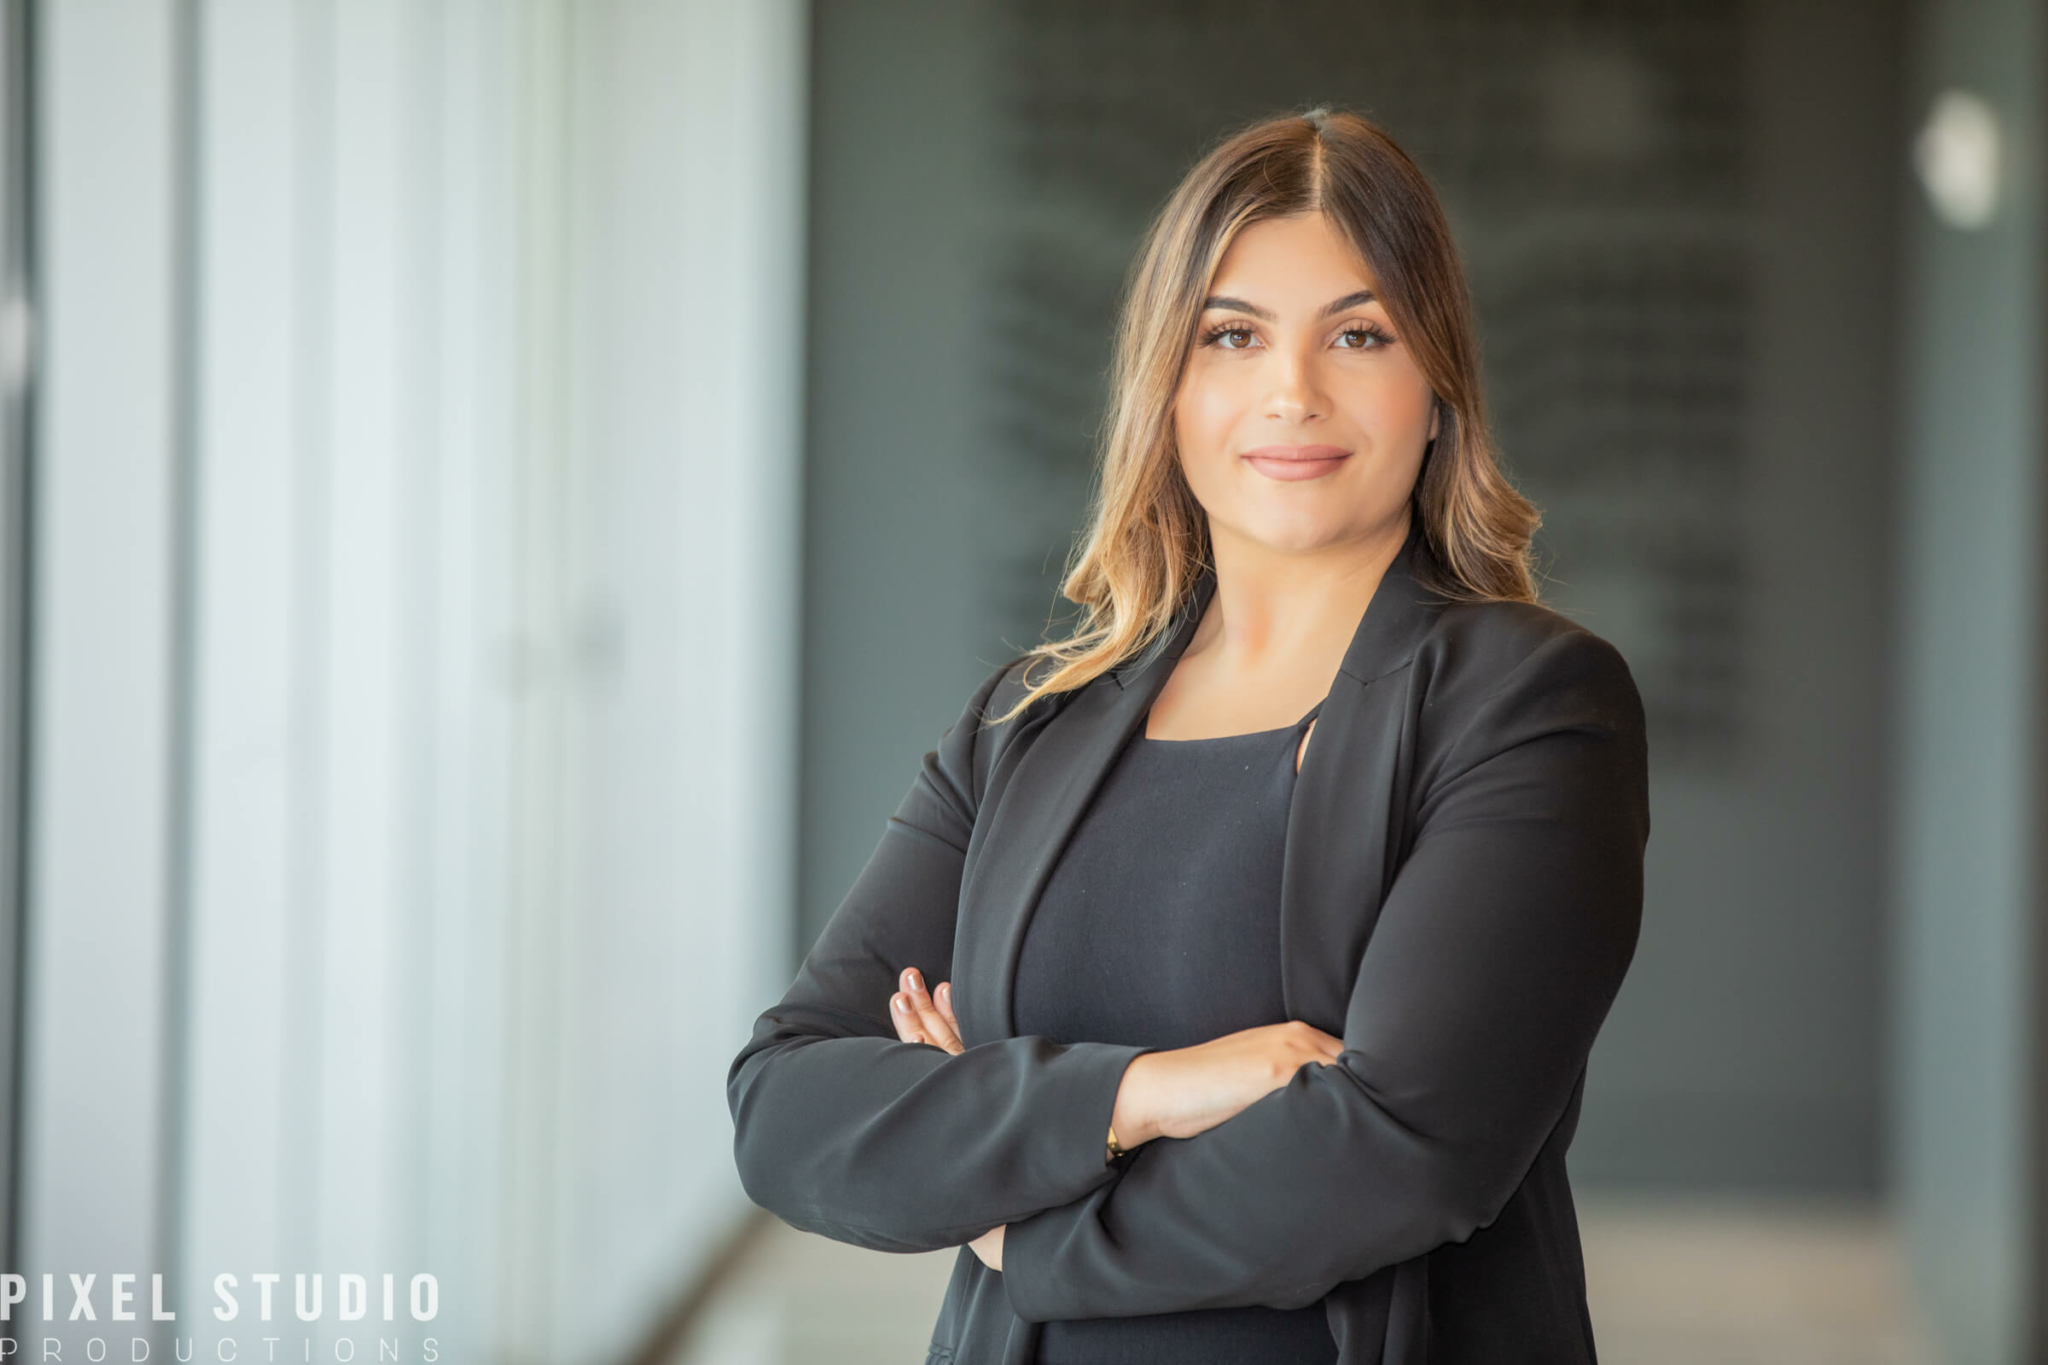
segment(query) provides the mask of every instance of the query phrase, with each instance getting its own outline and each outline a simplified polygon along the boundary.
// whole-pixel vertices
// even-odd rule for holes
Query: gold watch
[[[1109,1127],[1106,1148],[1106,1162],[1112,1162],[1121,1155],[1125,1154],[1125,1150],[1119,1143],[1114,1132],[1113,1124]]]

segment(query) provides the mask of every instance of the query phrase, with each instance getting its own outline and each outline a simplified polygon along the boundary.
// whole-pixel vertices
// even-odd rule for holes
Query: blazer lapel
[[[1356,971],[1395,869],[1394,856],[1406,824],[1405,797],[1412,774],[1415,736],[1408,722],[1409,663],[1445,600],[1416,580],[1416,560],[1429,551],[1411,514],[1411,530],[1368,604],[1314,728],[1292,798],[1285,846],[1280,911],[1282,991],[1288,1014],[1341,1037]]]
[[[1013,987],[1026,928],[1048,878],[1078,822],[1120,752],[1140,726],[1193,633],[1213,593],[1213,575],[1204,575],[1158,647],[1081,688],[1046,724],[1019,759],[988,822],[978,828],[969,849],[955,949],[954,976],[982,987],[972,994],[961,993],[961,1007],[979,994],[987,1007],[961,1016],[963,1031],[982,1039],[1015,1036]]]
[[[1381,902],[1405,812],[1396,798],[1406,790],[1413,744],[1398,678],[1443,603],[1413,576],[1416,558],[1428,552],[1412,515],[1410,532],[1368,604],[1320,715],[1292,796],[1281,891],[1282,988],[1289,1015],[1341,1035],[1354,973]],[[954,953],[956,987],[964,1044],[1015,1035],[1014,982],[1025,933],[1053,866],[1120,751],[1136,732],[1193,634],[1214,591],[1214,574],[1205,572],[1161,646],[1083,687],[1061,706],[1021,753],[987,820],[978,825],[967,855]]]

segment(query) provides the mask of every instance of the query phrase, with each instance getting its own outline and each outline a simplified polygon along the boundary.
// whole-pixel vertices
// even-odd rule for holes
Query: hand
[[[988,1268],[1000,1272],[1002,1268],[1002,1255],[1004,1236],[1007,1224],[995,1227],[969,1244],[977,1256]]]
[[[891,998],[890,1013],[902,1041],[929,1043],[956,1054],[964,1050],[951,1000],[950,983],[941,983],[933,998],[924,991],[920,974],[913,968],[904,970],[901,979],[903,989]],[[991,1269],[1000,1272],[1005,1225],[999,1225],[968,1243],[979,1259]]]
[[[1127,1068],[1114,1105],[1112,1122],[1121,1145],[1127,1150],[1155,1137],[1189,1138],[1221,1123],[1270,1092],[1285,1086],[1304,1063],[1333,1064],[1343,1050],[1342,1040],[1299,1020],[1238,1031],[1197,1046],[1141,1054]]]
[[[928,1043],[955,1055],[965,1049],[959,1038],[959,1026],[953,1012],[949,981],[937,987],[936,1001],[925,991],[921,976],[915,967],[901,972],[900,981],[903,989],[891,997],[890,1016],[902,1041]]]

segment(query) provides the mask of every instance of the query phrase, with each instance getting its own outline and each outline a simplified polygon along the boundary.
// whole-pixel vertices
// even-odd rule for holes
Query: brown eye
[[[1355,336],[1367,338],[1359,344],[1343,347],[1346,349],[1363,350],[1377,349],[1391,343],[1392,337],[1374,324],[1344,329],[1339,338]]]
[[[1213,329],[1204,335],[1202,343],[1206,346],[1215,346],[1227,350],[1241,350],[1249,348],[1244,345],[1223,344],[1223,339],[1232,336],[1241,336],[1249,340],[1251,333],[1250,328],[1234,325],[1225,325]]]

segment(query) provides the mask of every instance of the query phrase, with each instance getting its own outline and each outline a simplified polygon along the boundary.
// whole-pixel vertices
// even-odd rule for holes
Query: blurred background
[[[1380,120],[1436,180],[1467,258],[1507,469],[1542,508],[1546,599],[1622,648],[1649,707],[1655,822],[1640,950],[1593,1056],[1572,1166],[1603,1362],[2048,1363],[2048,499],[2048,0],[1368,0],[1261,3],[1005,0],[0,0],[0,1195],[18,1356],[238,1359],[719,1363],[919,1361],[954,1255],[887,1256],[797,1233],[749,1204],[733,1171],[725,1070],[862,864],[920,760],[989,668],[1041,636],[1085,496],[1116,292],[1146,220],[1211,141],[1250,118],[1330,101]],[[298,1273],[323,1275],[325,1311],[300,1321]],[[280,1274],[274,1321],[256,1320],[259,1274]],[[241,1317],[215,1317],[219,1274],[235,1275]],[[367,1314],[351,1317],[342,1274],[366,1277]]]

